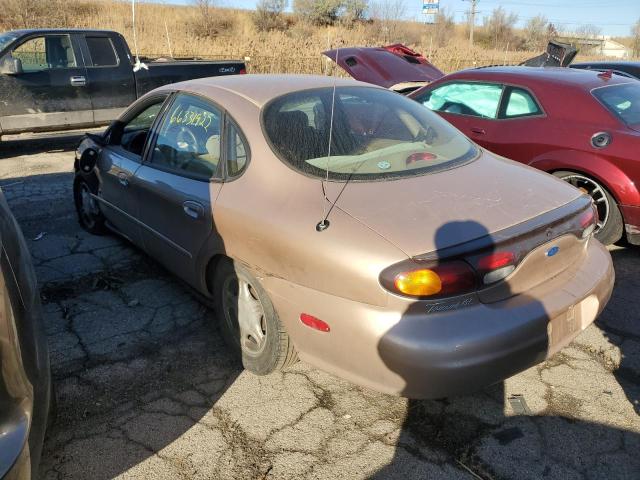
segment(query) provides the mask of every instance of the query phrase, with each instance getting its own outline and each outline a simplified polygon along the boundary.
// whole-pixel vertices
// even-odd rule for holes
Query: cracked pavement
[[[81,230],[76,220],[71,194],[73,149],[80,137],[76,134],[6,137],[0,145],[0,185],[29,242],[40,284],[57,400],[57,417],[49,432],[39,474],[45,479],[168,478],[254,479],[415,478],[478,479],[589,478],[625,479],[640,478],[640,311],[637,300],[640,286],[640,248],[612,247],[617,279],[613,297],[600,319],[581,334],[576,341],[546,362],[474,395],[434,401],[414,401],[375,393],[300,363],[286,372],[260,377],[244,372],[231,357],[215,327],[214,315],[181,283],[144,254],[116,236],[94,237]]]

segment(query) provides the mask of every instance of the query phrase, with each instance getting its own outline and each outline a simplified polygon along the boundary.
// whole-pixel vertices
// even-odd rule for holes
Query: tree
[[[433,39],[436,46],[445,46],[453,35],[455,26],[454,15],[448,11],[444,6],[443,8],[439,9],[439,13],[435,17],[435,21],[431,28],[433,33]]]
[[[592,39],[596,38],[601,35],[601,29],[593,24],[586,24],[578,27],[575,31],[575,35],[580,38],[587,39]]]
[[[340,10],[343,4],[343,0],[294,0],[293,7],[294,12],[303,20],[311,24],[320,26],[327,25],[333,25],[338,19]]]
[[[639,19],[631,29],[633,56],[636,57],[640,57],[640,19]]]
[[[542,50],[549,39],[548,35],[549,29],[547,18],[543,15],[537,15],[527,21],[524,30],[525,40],[524,45],[527,50]]]
[[[368,0],[343,0],[341,8],[340,17],[341,23],[347,26],[352,26],[356,22],[364,20],[368,7]]]
[[[288,4],[288,0],[261,0],[257,3],[255,12],[252,19],[258,31],[283,30],[287,28],[287,22],[283,15],[283,13]]]
[[[487,33],[494,48],[498,48],[505,47],[506,45],[514,40],[513,28],[519,17],[513,13],[507,13],[501,6],[492,11],[491,17],[484,17],[484,25]]]
[[[382,33],[386,42],[393,41],[397,39],[399,32],[402,28],[400,21],[405,17],[406,11],[406,5],[404,0],[379,0],[370,4],[369,10],[371,19],[380,23]]]

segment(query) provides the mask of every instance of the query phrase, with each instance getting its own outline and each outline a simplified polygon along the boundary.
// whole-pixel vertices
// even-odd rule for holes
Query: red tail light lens
[[[588,209],[580,215],[579,221],[581,226],[583,229],[582,238],[585,238],[592,234],[595,229],[597,221],[597,212],[594,205]]]
[[[238,73],[239,74],[245,74],[247,73],[246,69],[242,68],[244,69],[240,69]]]
[[[432,267],[407,271],[396,274],[394,281],[395,288],[400,294],[416,297],[427,297],[453,295],[465,293],[474,289],[476,285],[476,279],[473,270],[465,262],[459,261],[455,261]]]
[[[480,258],[478,261],[478,269],[482,271],[490,271],[505,267],[506,266],[514,264],[516,260],[516,255],[512,252],[505,251],[499,252],[492,253]]]
[[[437,159],[437,155],[427,152],[417,152],[419,153],[414,153],[408,156],[406,160],[406,166],[420,161],[431,161]]]

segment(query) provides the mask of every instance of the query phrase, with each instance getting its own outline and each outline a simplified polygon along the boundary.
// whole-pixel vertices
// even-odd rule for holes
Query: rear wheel
[[[605,245],[610,245],[620,240],[624,231],[623,219],[620,211],[614,199],[604,186],[592,178],[577,172],[565,171],[559,171],[554,173],[554,175],[564,180],[585,193],[589,194],[593,200],[598,212],[598,220],[594,234],[597,239]]]
[[[98,203],[92,195],[95,189],[86,178],[77,175],[74,181],[74,201],[80,225],[90,233],[97,235],[105,235],[108,231],[105,225],[106,220],[99,207]]]
[[[264,375],[288,367],[297,361],[296,351],[267,294],[256,279],[251,276],[244,268],[226,257],[217,264],[213,284],[215,299],[215,312],[221,327],[223,335],[229,344],[241,357],[243,365],[247,370],[259,375]]]

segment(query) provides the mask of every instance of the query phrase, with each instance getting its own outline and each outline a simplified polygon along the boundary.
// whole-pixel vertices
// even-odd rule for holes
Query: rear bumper
[[[625,232],[629,243],[636,245],[640,245],[640,206],[620,205],[625,225]]]
[[[561,275],[527,292],[493,304],[477,303],[443,312],[427,314],[425,302],[401,301],[394,297],[387,308],[366,305],[311,290],[276,279],[265,279],[265,285],[281,318],[299,351],[300,358],[323,369],[359,384],[384,392],[414,398],[436,398],[467,393],[504,379],[542,361],[568,344],[598,316],[610,297],[614,281],[614,273],[609,253],[599,242],[591,240],[581,265],[569,275]],[[317,332],[301,324],[298,316],[303,312],[314,315],[330,324],[330,333]]]

